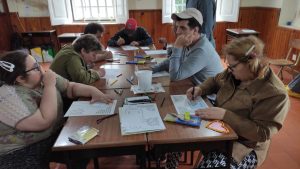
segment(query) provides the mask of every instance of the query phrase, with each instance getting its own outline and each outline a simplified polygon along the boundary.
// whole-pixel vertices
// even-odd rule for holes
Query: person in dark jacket
[[[152,38],[151,37],[144,28],[140,27],[137,26],[137,22],[135,19],[131,18],[129,18],[126,23],[125,28],[115,34],[108,42],[108,46],[120,46],[124,45],[141,46],[148,46],[152,44],[153,42]]]

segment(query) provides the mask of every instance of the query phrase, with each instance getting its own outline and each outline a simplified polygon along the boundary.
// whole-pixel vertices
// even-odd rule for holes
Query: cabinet
[[[233,39],[236,38],[248,36],[252,35],[256,36],[260,35],[258,34],[260,33],[254,30],[248,29],[226,29],[226,43],[227,43]]]

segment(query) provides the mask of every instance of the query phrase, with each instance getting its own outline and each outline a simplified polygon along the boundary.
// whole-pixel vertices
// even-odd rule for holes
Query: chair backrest
[[[293,66],[297,66],[300,60],[300,39],[292,39],[291,41],[290,39],[289,45],[289,49],[288,53],[286,57],[286,60],[289,60],[295,63],[294,64]],[[296,58],[293,58],[293,56],[296,56]]]

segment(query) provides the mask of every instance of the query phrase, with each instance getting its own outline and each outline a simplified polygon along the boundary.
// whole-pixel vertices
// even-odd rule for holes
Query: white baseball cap
[[[179,18],[184,19],[188,19],[192,18],[196,19],[201,26],[202,26],[203,22],[203,17],[200,11],[194,8],[187,8],[186,10],[179,13],[173,13],[171,16],[172,19],[176,21],[178,17]]]

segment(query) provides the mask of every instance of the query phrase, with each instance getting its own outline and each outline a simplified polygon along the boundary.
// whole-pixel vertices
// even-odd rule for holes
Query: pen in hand
[[[160,107],[162,107],[164,103],[165,99],[165,97],[164,97],[161,103]]]
[[[196,99],[195,98],[194,94],[195,90],[195,87],[193,85],[192,94],[192,100]]]

